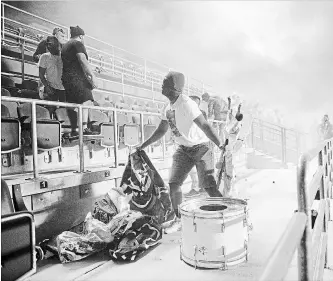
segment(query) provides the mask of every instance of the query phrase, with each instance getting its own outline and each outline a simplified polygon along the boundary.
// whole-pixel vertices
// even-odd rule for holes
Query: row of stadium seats
[[[77,128],[77,113],[74,109],[60,108],[55,108],[52,106],[45,106],[36,105],[37,133],[37,147],[41,150],[49,150],[58,148],[72,140],[76,141],[77,138],[71,139],[70,134],[74,123]],[[1,107],[2,129],[1,127],[2,137],[1,148],[3,153],[12,152],[21,149],[21,144],[25,147],[31,147],[31,105],[28,103],[19,103],[6,101],[2,101]],[[87,141],[95,138],[100,139],[100,145],[104,147],[112,147],[114,144],[114,119],[112,111],[102,111],[95,109],[89,109],[88,125],[92,131],[99,132],[99,137],[96,136],[86,137]],[[130,113],[119,112],[117,115],[117,127],[120,144],[130,145],[134,145],[140,142],[140,115],[137,113]],[[152,134],[159,124],[159,116],[149,116],[145,114],[143,117],[144,138],[146,139]],[[136,105],[130,106],[124,103],[117,103],[114,105],[110,103],[103,106],[114,107],[121,109],[131,109],[139,111],[146,111],[143,107]],[[171,134],[167,135],[167,143],[171,142]],[[157,113],[159,109],[151,109]],[[5,88],[2,92],[8,92]]]
[[[126,61],[112,55],[108,55],[88,46],[87,47],[88,54],[90,58],[90,63],[94,66],[96,71],[103,77],[109,78],[109,76],[119,76],[120,72],[124,75],[124,79],[142,84],[143,88],[147,87],[143,86],[148,83],[147,88],[151,88],[150,84],[154,84],[153,89],[160,90],[165,73],[159,73],[149,70],[144,71],[144,66],[133,62]],[[34,30],[26,30],[26,28],[21,28],[19,33],[18,29],[6,24],[7,40],[8,38],[14,43],[18,42],[17,36],[19,35],[31,40],[34,40],[36,45],[44,37],[34,33]],[[199,88],[191,84],[183,90],[186,92],[188,91],[197,94],[202,94],[202,88]],[[26,56],[28,60],[32,61],[32,56]],[[28,51],[26,52],[31,53],[31,45]],[[19,49],[17,53],[20,53]]]

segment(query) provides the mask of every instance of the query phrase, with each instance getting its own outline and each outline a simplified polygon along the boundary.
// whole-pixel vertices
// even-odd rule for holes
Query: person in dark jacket
[[[88,55],[84,43],[84,37],[85,33],[83,29],[78,26],[70,27],[71,38],[62,48],[61,54],[63,65],[62,81],[66,92],[66,98],[67,102],[92,106],[94,100],[92,90],[97,87],[96,83],[97,83],[96,79],[88,60]],[[88,117],[88,109],[83,109],[82,113],[83,115],[83,134],[88,135],[99,134],[96,132],[92,131],[87,127]],[[72,136],[74,133],[74,127],[73,129]]]
[[[33,59],[37,64],[39,61],[39,59],[42,54],[47,53],[47,39],[43,40],[39,43],[35,52],[33,55]],[[66,43],[66,36],[64,31],[63,30],[63,29],[56,27],[54,29],[52,34],[57,38],[61,46],[62,45]]]

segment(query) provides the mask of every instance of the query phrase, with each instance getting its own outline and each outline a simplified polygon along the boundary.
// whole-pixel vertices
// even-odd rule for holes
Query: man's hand
[[[54,91],[53,91],[52,87],[51,87],[48,85],[44,87],[44,91],[46,94],[51,96],[54,95]]]
[[[97,88],[97,82],[95,77],[93,76],[89,76],[88,80],[94,90],[95,89]]]

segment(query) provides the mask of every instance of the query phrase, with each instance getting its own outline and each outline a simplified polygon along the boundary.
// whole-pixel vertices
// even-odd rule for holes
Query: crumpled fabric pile
[[[171,220],[174,218],[174,214],[171,202],[168,188],[165,185],[162,179],[144,151],[137,151],[129,155],[129,160],[124,172],[120,185],[126,194],[132,194],[132,197],[129,203],[131,210],[139,211],[144,214],[154,217],[158,224],[162,224]]]
[[[55,248],[59,258],[62,263],[66,263],[80,260],[100,251],[104,250],[108,250],[111,258],[118,261],[133,261],[142,253],[151,247],[156,246],[162,237],[162,227],[163,223],[170,221],[174,216],[168,189],[147,156],[144,151],[139,151],[130,155],[128,164],[125,169],[122,179],[120,187],[111,189],[108,193],[94,203],[93,212],[88,214],[84,222],[59,235],[49,243],[44,243],[44,249],[54,252]],[[56,241],[56,249],[54,245]]]

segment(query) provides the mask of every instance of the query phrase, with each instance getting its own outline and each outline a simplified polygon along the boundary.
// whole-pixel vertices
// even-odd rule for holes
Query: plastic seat
[[[130,115],[132,119],[133,124],[138,124],[139,126],[141,122],[140,119],[140,114],[137,114],[134,113],[130,114]],[[134,111],[144,111],[144,108],[142,106],[138,105],[133,105],[132,108]],[[143,120],[144,124],[146,123],[147,125],[148,121],[148,115],[143,114],[145,115],[143,115]]]
[[[9,108],[4,104],[2,102],[1,107],[1,153],[10,153],[21,149],[21,125],[19,119],[11,116]],[[12,105],[14,103],[8,102],[9,105]]]
[[[5,88],[1,88],[1,96],[11,96],[10,92],[6,89]]]
[[[61,122],[62,133],[67,134],[71,133],[72,129],[73,128],[77,128],[77,112],[70,108],[59,108],[55,110],[55,116],[57,120]]]
[[[2,75],[1,76],[1,86],[4,87],[14,88],[16,87],[14,81],[10,78],[6,76]]]
[[[5,105],[1,104],[1,117],[10,117],[10,113],[9,110]]]
[[[45,108],[41,106],[36,105],[37,132],[37,145],[38,149],[43,150],[49,150],[56,149],[61,147],[61,125],[59,121],[51,119],[49,111]],[[18,111],[22,124],[22,137],[24,138],[26,146],[30,146],[32,141],[31,130],[31,104],[26,103],[18,106]]]
[[[114,146],[114,125],[110,122],[109,121],[109,117],[104,113],[99,110],[94,110],[90,109],[89,112],[88,118],[90,126],[93,131],[98,131],[103,138],[101,141],[101,146],[105,147],[109,147]]]
[[[21,90],[19,91],[20,97],[27,98],[36,99],[40,99],[38,88],[38,82],[35,80],[24,80],[21,85]]]
[[[34,219],[32,213],[27,211],[22,211],[16,212],[10,194],[9,189],[5,181],[1,178],[1,280],[12,281],[20,279],[23,280],[36,272],[35,245],[35,230]]]

